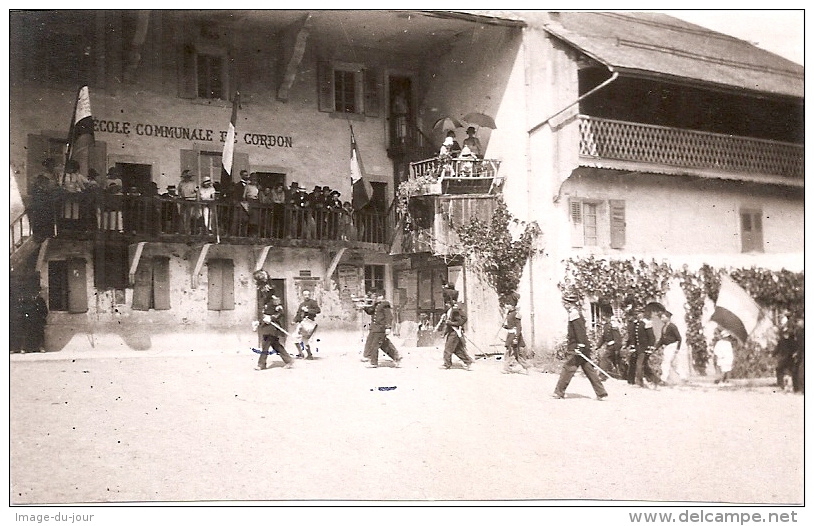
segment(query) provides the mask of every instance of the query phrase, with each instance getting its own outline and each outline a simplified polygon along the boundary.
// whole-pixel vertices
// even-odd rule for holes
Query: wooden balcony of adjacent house
[[[365,248],[384,251],[389,247],[393,210],[388,213],[362,210],[351,213],[335,209],[313,209],[287,205],[233,202],[224,200],[206,201],[183,200],[175,198],[132,195],[103,196],[83,193],[73,194],[60,192],[53,200],[49,208],[54,214],[44,221],[49,224],[47,237],[74,239],[126,239],[131,242],[144,241],[193,243],[272,244],[279,246]],[[9,229],[22,227],[16,223]]]
[[[748,181],[802,187],[804,183],[804,146],[799,144],[723,134],[629,122],[578,115],[580,165],[589,167]]]

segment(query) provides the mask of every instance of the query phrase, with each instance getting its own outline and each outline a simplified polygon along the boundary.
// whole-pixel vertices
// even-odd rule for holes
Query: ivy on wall
[[[686,266],[674,271],[667,263],[648,262],[636,258],[613,260],[598,259],[592,256],[582,258],[572,258],[566,261],[565,276],[558,286],[562,289],[576,289],[585,297],[620,303],[632,295],[641,306],[650,301],[658,301],[666,294],[671,279],[677,278],[687,300],[684,307],[687,332],[684,338],[693,351],[693,365],[700,374],[705,374],[711,356],[703,330],[702,315],[706,297],[716,302],[720,287],[720,277],[725,271],[739,285],[750,294],[768,315],[786,313],[792,324],[804,316],[804,272],[797,273],[786,270],[774,271],[762,268],[716,269],[704,263],[697,271],[692,271]],[[742,377],[763,375],[769,371],[771,362],[768,350],[751,341],[741,345],[742,352],[736,353],[733,374]]]
[[[520,221],[512,216],[502,198],[498,196],[497,205],[489,222],[474,218],[466,224],[454,227],[463,247],[463,253],[471,261],[473,270],[484,276],[488,285],[496,291],[501,307],[508,303],[517,290],[524,266],[535,250],[534,241],[540,231],[536,222],[526,223]],[[514,239],[509,226],[513,224],[524,228],[518,239]]]

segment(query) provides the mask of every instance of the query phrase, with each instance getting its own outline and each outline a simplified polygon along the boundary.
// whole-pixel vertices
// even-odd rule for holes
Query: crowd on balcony
[[[481,176],[486,169],[484,165],[483,151],[480,141],[475,135],[476,129],[470,126],[467,130],[467,137],[464,141],[462,148],[458,142],[453,130],[448,131],[438,154],[438,175],[442,177],[470,177]]]
[[[114,166],[104,178],[91,169],[87,176],[80,173],[78,162],[67,161],[62,176],[51,158],[43,162],[44,169],[32,183],[29,212],[35,235],[42,239],[53,235],[55,230],[90,231],[95,230],[150,234],[211,235],[258,238],[384,242],[385,219],[382,214],[369,211],[355,211],[349,201],[344,201],[339,191],[326,186],[315,185],[311,193],[294,181],[288,188],[281,182],[271,185],[261,185],[256,174],[242,170],[239,179],[233,183],[219,182],[205,176],[197,182],[189,170],[184,170],[177,185],[170,185],[162,195],[153,181],[142,187],[123,187],[120,174]]]

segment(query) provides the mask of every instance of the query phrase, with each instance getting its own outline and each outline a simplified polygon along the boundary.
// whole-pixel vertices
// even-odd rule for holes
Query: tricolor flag
[[[240,93],[236,91],[233,101],[232,113],[222,154],[222,166],[221,183],[225,182],[231,182],[231,177],[233,165],[234,149],[237,115],[238,106],[239,106]]]
[[[715,322],[721,327],[729,331],[742,342],[746,341],[759,325],[764,325],[767,318],[760,307],[747,292],[726,275],[721,277],[721,286],[714,312],[710,320]]]
[[[371,200],[373,192],[371,183],[364,178],[364,171],[352,127],[351,128],[351,151],[350,168],[352,188],[352,206],[354,210],[358,210],[364,207]]]
[[[68,148],[66,158],[69,160],[74,160],[80,163],[80,172],[84,174],[88,174],[90,149],[94,142],[94,138],[93,121],[89,97],[89,88],[85,85],[80,88],[76,99],[72,121],[70,126]]]

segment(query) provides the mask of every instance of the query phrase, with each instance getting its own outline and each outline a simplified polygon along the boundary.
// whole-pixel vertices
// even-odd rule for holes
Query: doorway
[[[135,187],[141,195],[151,195],[152,169],[152,165],[148,164],[126,163],[117,162],[115,166],[119,171],[122,183],[122,189],[126,192]]]

